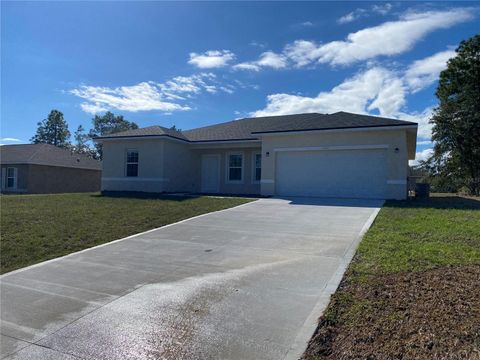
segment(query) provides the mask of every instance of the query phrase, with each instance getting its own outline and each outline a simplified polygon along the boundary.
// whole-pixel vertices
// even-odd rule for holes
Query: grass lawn
[[[1,274],[36,263],[68,254],[77,251],[198,215],[239,205],[253,200],[242,198],[215,198],[211,197],[183,198],[172,197],[152,198],[110,197],[92,193],[76,194],[28,195],[15,195],[1,196],[1,233],[0,250]]]
[[[319,325],[304,355],[304,359],[480,359],[480,199],[439,195],[426,200],[388,201],[380,212],[375,222],[364,238],[338,289],[320,320]]]

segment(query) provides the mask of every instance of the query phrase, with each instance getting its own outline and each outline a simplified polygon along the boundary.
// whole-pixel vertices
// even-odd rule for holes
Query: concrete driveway
[[[317,318],[328,302],[353,254],[361,235],[370,225],[382,205],[382,201],[302,199],[262,199],[245,205],[201,216],[7,274],[1,277],[1,357],[20,359],[267,359],[296,358],[301,354],[315,327]]]

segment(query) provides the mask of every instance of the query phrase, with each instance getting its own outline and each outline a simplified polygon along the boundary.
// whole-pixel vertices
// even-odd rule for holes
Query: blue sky
[[[62,110],[72,132],[81,124],[88,129],[94,114],[109,110],[143,126],[158,124],[188,129],[243,117],[306,112],[330,113],[341,110],[411,120],[420,122],[418,155],[423,158],[431,148],[428,118],[437,101],[434,95],[438,75],[460,41],[479,33],[480,6],[474,2],[319,2],[205,3],[193,2],[1,2],[1,144],[27,142],[36,130],[36,123],[45,118],[52,109]]]

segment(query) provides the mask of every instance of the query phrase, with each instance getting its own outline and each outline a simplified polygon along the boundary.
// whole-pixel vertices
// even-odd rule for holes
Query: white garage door
[[[361,150],[280,151],[276,155],[276,195],[283,196],[306,196],[329,197],[358,198],[385,198],[386,184],[386,149],[363,149]]]

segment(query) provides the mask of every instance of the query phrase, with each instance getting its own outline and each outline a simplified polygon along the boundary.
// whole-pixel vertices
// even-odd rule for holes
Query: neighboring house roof
[[[140,129],[130,130],[97,138],[98,139],[129,137],[168,136],[192,142],[219,141],[248,140],[259,140],[259,134],[279,132],[309,131],[320,130],[347,129],[373,127],[386,127],[412,125],[417,125],[416,123],[407,121],[364,115],[355,114],[344,112],[338,112],[333,114],[308,113],[302,114],[247,118],[180,132],[175,130],[168,129],[158,126],[154,126]]]
[[[0,146],[0,164],[28,164],[52,166],[56,166],[76,168],[86,169],[101,170],[101,162],[85,155],[72,153],[70,150],[61,148],[48,144],[22,144],[18,145],[6,145]]]
[[[99,137],[96,139],[107,138],[113,138],[134,137],[162,136],[167,136],[184,140],[188,140],[182,132],[160,126],[149,126],[149,127],[133,129],[116,133],[111,134]]]

